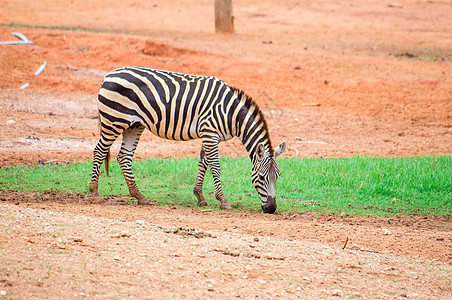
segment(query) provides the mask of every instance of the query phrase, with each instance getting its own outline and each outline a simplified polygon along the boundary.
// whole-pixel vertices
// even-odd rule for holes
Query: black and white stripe
[[[223,194],[220,181],[220,168],[218,154],[218,143],[236,137],[240,138],[249,154],[252,164],[252,181],[259,194],[264,212],[272,213],[277,209],[274,190],[279,171],[275,158],[284,151],[285,143],[273,150],[269,136],[267,125],[262,113],[254,101],[243,92],[227,85],[223,80],[213,77],[191,75],[140,67],[127,67],[115,70],[106,75],[99,91],[99,115],[101,136],[94,150],[94,159],[90,191],[94,196],[98,196],[98,180],[100,173],[100,167],[104,160],[108,163],[109,150],[114,141],[122,134],[123,140],[118,159],[131,195],[137,198],[139,204],[148,204],[148,200],[137,188],[131,168],[132,158],[142,132],[146,128],[159,137],[172,140],[182,141],[201,138],[202,142],[198,174],[193,192],[198,199],[198,206],[208,205],[202,194],[202,186],[205,173],[209,166],[213,175],[216,197],[221,203],[221,208],[230,210],[231,206]]]

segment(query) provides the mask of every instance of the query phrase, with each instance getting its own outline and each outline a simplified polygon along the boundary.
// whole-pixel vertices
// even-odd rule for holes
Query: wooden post
[[[215,5],[215,29],[217,33],[234,33],[233,17],[232,4],[232,0],[215,0],[214,7]]]

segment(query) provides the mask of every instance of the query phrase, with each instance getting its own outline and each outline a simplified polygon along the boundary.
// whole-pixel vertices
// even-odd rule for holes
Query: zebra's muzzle
[[[262,209],[264,213],[270,213],[270,214],[275,212],[277,207],[276,202],[276,198],[274,197],[269,196],[267,197],[267,201],[266,203],[262,205]]]

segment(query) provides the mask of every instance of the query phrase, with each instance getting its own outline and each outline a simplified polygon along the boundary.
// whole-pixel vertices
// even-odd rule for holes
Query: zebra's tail
[[[107,154],[105,158],[105,169],[107,177],[109,177],[109,169],[110,153],[110,149],[109,151],[108,149]]]

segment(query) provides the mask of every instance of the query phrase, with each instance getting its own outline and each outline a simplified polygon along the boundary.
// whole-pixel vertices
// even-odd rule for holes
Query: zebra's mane
[[[259,117],[259,123],[263,123],[263,125],[262,129],[265,130],[264,140],[267,140],[270,154],[272,156],[274,155],[274,151],[271,142],[269,134],[269,132],[266,120],[264,115],[262,111],[258,105],[252,98],[252,97],[248,95],[242,90],[235,87],[231,87],[232,90],[234,94],[236,94],[238,99],[242,101],[243,97],[245,97],[245,99],[244,106],[249,109],[253,107],[254,107],[254,109],[252,115],[252,116],[255,120],[258,115]]]

